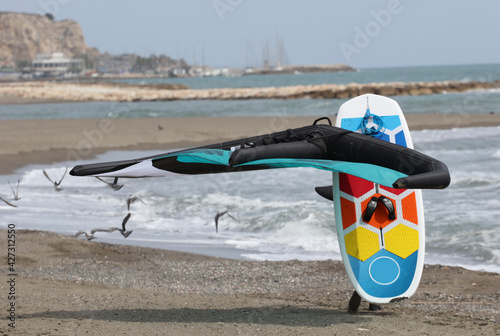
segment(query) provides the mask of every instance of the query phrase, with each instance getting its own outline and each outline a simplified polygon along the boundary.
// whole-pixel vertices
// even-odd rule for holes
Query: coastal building
[[[85,67],[83,59],[68,59],[63,53],[57,52],[59,53],[37,54],[33,60],[31,66],[31,71],[34,77],[61,77],[59,76],[67,77],[72,75],[70,74],[80,75],[85,69]]]

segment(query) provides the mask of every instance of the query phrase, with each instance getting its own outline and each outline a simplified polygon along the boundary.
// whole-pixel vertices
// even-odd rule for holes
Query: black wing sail
[[[395,188],[434,189],[446,188],[450,182],[448,167],[442,162],[415,150],[365,135],[328,125],[312,125],[275,133],[182,150],[138,159],[75,166],[69,174],[76,176],[142,177],[151,176],[161,176],[169,173],[186,174],[206,174],[290,167],[307,167],[344,172]]]

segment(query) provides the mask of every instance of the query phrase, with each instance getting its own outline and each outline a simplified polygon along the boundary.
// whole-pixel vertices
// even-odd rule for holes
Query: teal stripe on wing
[[[402,177],[407,177],[408,175],[383,167],[370,164],[360,163],[354,163],[342,161],[303,159],[289,159],[275,158],[273,159],[266,159],[248,162],[234,167],[253,166],[257,166],[271,168],[288,168],[307,167],[335,172],[342,172],[363,178],[382,185],[391,187],[396,180]],[[231,151],[212,149],[206,149],[197,151],[185,152],[177,155],[177,161],[184,163],[191,163],[210,164],[228,166],[229,159],[232,153]]]

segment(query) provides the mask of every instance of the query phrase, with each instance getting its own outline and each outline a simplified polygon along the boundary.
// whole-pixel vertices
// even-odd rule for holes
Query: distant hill
[[[92,57],[98,55],[99,51],[86,45],[80,24],[73,20],[53,21],[50,16],[33,14],[0,12],[0,65],[8,63],[20,64],[21,63],[30,63],[37,53],[46,53],[63,52],[68,58],[87,56]]]

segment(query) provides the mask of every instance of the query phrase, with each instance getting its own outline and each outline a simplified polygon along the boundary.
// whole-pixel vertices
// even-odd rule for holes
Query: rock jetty
[[[345,99],[368,93],[372,93],[387,96],[412,95],[424,95],[459,92],[495,88],[500,87],[500,81],[488,82],[470,81],[466,82],[458,81],[442,81],[438,82],[412,82],[408,83],[400,82],[360,84],[354,83],[343,85],[328,84],[300,86],[249,88],[190,89],[181,87],[163,87],[143,85],[125,85],[105,83],[86,84],[51,82],[32,82],[6,83],[0,85],[0,96],[30,99],[43,99],[59,101],[162,101],[185,100],[232,100],[255,99],[295,99],[302,98],[325,99]]]

